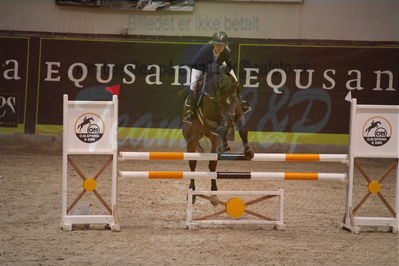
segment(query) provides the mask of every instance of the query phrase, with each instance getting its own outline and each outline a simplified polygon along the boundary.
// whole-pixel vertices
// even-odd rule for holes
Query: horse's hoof
[[[247,160],[251,160],[254,156],[254,152],[251,150],[246,150],[244,153],[245,159]]]
[[[210,198],[210,201],[213,206],[215,206],[215,207],[219,205],[219,200],[216,195],[212,195]]]
[[[225,152],[222,146],[218,146],[220,147],[217,147],[216,152],[220,154],[220,153],[224,153]]]
[[[217,153],[227,153],[225,152],[230,151],[230,149],[229,145],[223,146],[225,145],[220,145],[222,146],[219,146],[216,150]]]

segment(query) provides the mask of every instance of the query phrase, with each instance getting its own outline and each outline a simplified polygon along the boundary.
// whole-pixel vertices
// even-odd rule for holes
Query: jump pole
[[[247,158],[244,154],[238,153],[227,153],[223,154],[213,153],[197,153],[175,152],[119,152],[119,160],[123,161],[126,160],[210,160],[227,161],[231,160],[262,161],[276,161],[280,162],[284,161],[289,162],[298,161],[305,162],[326,162],[347,163],[348,159],[348,154],[296,154],[274,153],[255,153],[252,158]]]
[[[120,171],[119,176],[123,178],[144,179],[244,179],[269,181],[282,180],[309,180],[332,181],[345,181],[347,177],[345,173],[306,173],[284,172],[189,172],[179,171],[171,172],[173,171],[166,172],[144,171]]]

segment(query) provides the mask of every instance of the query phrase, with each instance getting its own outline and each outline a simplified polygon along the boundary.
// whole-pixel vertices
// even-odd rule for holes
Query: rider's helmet
[[[220,45],[224,45],[227,46],[228,44],[228,37],[226,33],[222,31],[220,31],[215,33],[214,33],[210,42],[212,44]]]

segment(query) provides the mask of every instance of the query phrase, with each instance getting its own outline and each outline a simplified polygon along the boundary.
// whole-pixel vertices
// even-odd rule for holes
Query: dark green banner
[[[398,77],[398,60],[399,56],[397,48],[378,47],[336,46],[305,46],[283,45],[249,45],[241,44],[240,49],[240,73],[241,81],[250,98],[255,110],[250,116],[249,123],[250,130],[272,132],[333,133],[344,134],[348,133],[349,123],[349,104],[344,98],[350,91],[353,97],[357,98],[359,104],[399,104]]]

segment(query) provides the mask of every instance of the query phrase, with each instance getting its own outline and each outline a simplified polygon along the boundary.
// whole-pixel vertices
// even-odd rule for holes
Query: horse
[[[88,124],[90,125],[92,120],[93,121],[95,120],[91,117],[87,118],[87,116],[85,116],[85,119],[84,117],[83,122],[78,125],[78,129],[80,132],[83,127],[84,126]]]
[[[374,119],[371,123],[371,124],[365,131],[365,132],[367,135],[371,132],[369,131],[374,128],[379,126],[381,123],[382,122],[378,121],[374,122]]]
[[[238,84],[230,74],[228,74],[227,68],[220,66],[217,70],[207,74],[198,85],[203,87],[202,94],[197,105],[197,115],[192,123],[183,122],[183,134],[187,147],[187,152],[194,152],[198,149],[200,152],[202,148],[199,144],[200,139],[205,136],[211,141],[211,153],[223,153],[230,150],[227,140],[228,130],[233,130],[236,125],[243,144],[245,158],[250,159],[255,155],[251,150],[248,143],[248,132],[245,126],[245,118],[237,94],[237,88]],[[211,172],[216,172],[217,161],[209,161],[208,167]],[[197,160],[189,160],[189,165],[191,172],[196,170]],[[217,184],[215,179],[211,179],[211,191],[217,191]],[[191,178],[189,188],[195,191],[195,181]],[[183,107],[183,114],[189,109],[186,103]],[[211,201],[212,205],[217,205],[216,201]],[[196,200],[194,196],[193,202]]]

